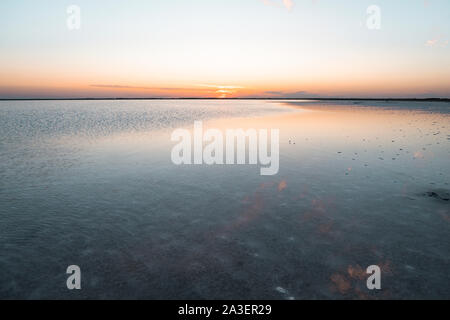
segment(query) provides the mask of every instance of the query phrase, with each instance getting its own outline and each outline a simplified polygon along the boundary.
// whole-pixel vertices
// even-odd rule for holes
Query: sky
[[[167,97],[198,97],[233,98],[262,97],[273,98],[342,97],[375,98],[380,97],[405,98],[450,97],[450,1],[446,0],[166,0],[60,0],[0,0],[0,98]],[[81,10],[79,16],[66,11],[73,4]],[[379,13],[367,10],[373,4],[379,9]],[[79,28],[74,27],[73,21],[80,21]]]

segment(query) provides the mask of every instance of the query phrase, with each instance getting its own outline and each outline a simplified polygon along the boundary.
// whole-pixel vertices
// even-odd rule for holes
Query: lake
[[[122,100],[118,101],[0,101],[0,299],[381,299],[450,299],[450,208],[449,203],[450,161],[450,102],[201,100]],[[193,129],[194,121],[203,121],[204,127],[222,130],[239,128],[280,129],[279,173],[272,176],[261,176],[257,165],[174,165],[171,160],[171,133],[178,128]],[[378,264],[382,272],[382,291],[369,291],[366,286],[366,267]],[[79,265],[82,273],[82,291],[69,291],[66,286],[68,265]]]

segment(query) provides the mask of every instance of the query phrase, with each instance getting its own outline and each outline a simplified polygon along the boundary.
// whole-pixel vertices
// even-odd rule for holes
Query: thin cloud
[[[115,89],[126,89],[139,90],[160,91],[206,91],[206,89],[191,88],[169,87],[153,87],[135,86],[125,85],[103,84],[93,84],[89,86],[92,87],[98,88]]]
[[[274,0],[262,0],[262,1],[265,5],[270,6],[278,7],[282,5],[289,11],[292,11],[293,7],[294,9],[295,4],[293,0],[279,0],[278,1]],[[280,1],[282,2],[280,3],[279,1]]]
[[[438,38],[434,39],[433,39],[426,41],[425,45],[428,47],[442,47],[442,48],[447,46],[449,41],[447,40],[442,40]]]
[[[263,93],[273,95],[280,95],[284,93],[281,91],[266,91]]]
[[[136,86],[122,85],[104,84],[93,84],[89,86],[91,87],[100,88],[119,89],[130,89],[149,90],[153,90],[158,89],[160,88],[144,87]]]
[[[446,32],[444,32],[438,28],[433,28],[432,33],[429,37],[427,41],[425,42],[425,46],[432,48],[436,47],[437,48],[445,48],[448,44],[448,36]]]
[[[294,4],[293,0],[283,0],[283,2],[284,6],[289,10],[287,11],[291,11],[293,9],[294,5]]]
[[[264,94],[265,94],[276,97],[277,98],[299,98],[306,97],[319,96],[316,94],[305,91],[297,91],[293,92],[283,91],[265,91]]]
[[[426,42],[426,46],[431,47],[435,46],[438,42],[440,40],[436,39],[431,39],[433,40],[429,40]]]
[[[246,88],[241,86],[225,85],[216,85],[202,84],[198,84],[197,86],[210,88],[221,89],[243,89]]]

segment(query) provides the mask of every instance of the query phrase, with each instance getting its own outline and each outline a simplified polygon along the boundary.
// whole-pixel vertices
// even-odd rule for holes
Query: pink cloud
[[[434,39],[433,39],[426,41],[425,45],[429,47],[442,47],[442,48],[447,46],[448,44],[448,40],[442,40],[438,38]]]
[[[283,3],[286,8],[290,11],[293,9],[294,5],[294,4],[293,0],[283,0]]]
[[[287,11],[291,11],[293,8],[295,4],[293,0],[281,0],[282,4],[289,10]],[[262,1],[265,5],[272,6],[280,6],[281,4],[280,2],[279,4],[279,0],[262,0]]]

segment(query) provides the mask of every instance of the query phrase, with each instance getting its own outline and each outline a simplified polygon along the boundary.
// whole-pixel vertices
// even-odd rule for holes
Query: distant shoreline
[[[229,100],[272,100],[276,101],[283,100],[295,100],[338,101],[397,101],[428,102],[450,102],[450,98],[316,98],[312,97],[308,98],[203,98],[199,97],[191,98],[182,97],[178,98],[163,98],[148,97],[144,98],[0,98],[0,101],[84,101],[119,100],[220,100],[224,101]]]

